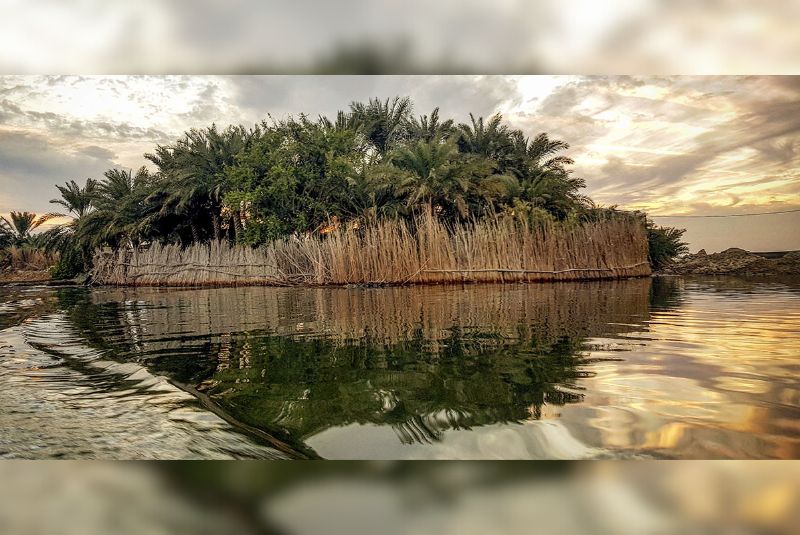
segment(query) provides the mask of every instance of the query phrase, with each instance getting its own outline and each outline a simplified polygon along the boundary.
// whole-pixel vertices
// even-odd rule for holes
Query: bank
[[[730,248],[721,252],[709,254],[702,250],[695,254],[686,255],[666,265],[659,273],[665,275],[725,275],[748,276],[800,276],[800,251],[759,253],[747,251],[739,248]]]

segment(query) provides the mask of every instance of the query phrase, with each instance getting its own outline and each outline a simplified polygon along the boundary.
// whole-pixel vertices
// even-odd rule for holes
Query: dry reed
[[[46,252],[37,248],[26,246],[11,246],[0,251],[0,268],[15,271],[43,271],[54,265],[58,261],[59,257],[58,252]]]
[[[187,246],[154,244],[147,248],[95,254],[93,277],[100,284],[151,286],[312,285],[341,284],[398,284],[472,282],[517,282],[619,278],[649,275],[646,232],[642,223],[634,218],[621,217],[581,224],[530,224],[506,218],[491,219],[449,228],[430,215],[423,215],[411,225],[401,220],[386,220],[355,232],[342,230],[326,236],[282,239],[261,247],[232,246],[222,242]]]

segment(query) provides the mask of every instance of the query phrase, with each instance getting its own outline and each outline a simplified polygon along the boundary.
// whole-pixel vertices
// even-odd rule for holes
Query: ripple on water
[[[164,377],[156,377],[134,363],[120,363],[103,360],[102,352],[85,346],[62,315],[50,314],[0,332],[0,430],[0,457],[13,458],[177,459],[184,458],[281,458],[281,454],[237,432],[223,420],[200,407],[194,397],[173,386]]]
[[[192,290],[124,289],[0,291],[0,403],[11,409],[0,415],[3,428],[16,430],[0,439],[0,450],[17,457],[187,457],[270,456],[276,453],[235,430],[176,384],[215,404],[224,415],[299,448],[332,458],[485,458],[799,458],[800,452],[800,292],[796,283],[673,279],[529,285],[363,289],[325,288],[231,288]]]

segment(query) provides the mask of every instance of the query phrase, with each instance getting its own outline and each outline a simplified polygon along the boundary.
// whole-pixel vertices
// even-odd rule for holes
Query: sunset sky
[[[141,154],[151,151],[155,144],[172,142],[187,128],[236,123],[250,125],[268,116],[282,118],[289,114],[332,115],[354,100],[401,95],[412,96],[417,114],[424,114],[439,105],[442,115],[467,122],[469,112],[485,116],[498,112],[531,137],[543,131],[572,144],[567,154],[576,159],[575,173],[587,180],[587,193],[598,203],[660,214],[697,216],[756,213],[800,209],[800,77],[604,76],[317,76],[1,76],[0,81],[0,215],[13,210],[52,211],[48,201],[56,196],[54,185],[72,179],[82,182],[112,167],[136,168],[146,163]],[[719,250],[734,246],[755,250],[800,250],[800,213],[728,218],[655,218],[659,223],[686,227],[691,249]]]

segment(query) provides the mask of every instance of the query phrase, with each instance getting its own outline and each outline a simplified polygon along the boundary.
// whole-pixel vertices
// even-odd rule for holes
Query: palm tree
[[[406,199],[407,206],[426,206],[435,211],[443,211],[447,215],[454,215],[452,208],[462,218],[467,216],[469,212],[468,198],[473,185],[474,172],[478,169],[469,170],[460,157],[454,144],[418,141],[408,146],[402,147],[392,155],[391,164],[400,171],[397,184],[397,192]]]
[[[493,115],[486,124],[483,117],[476,118],[470,113],[471,124],[462,123],[458,127],[459,132],[458,147],[461,152],[477,154],[500,161],[512,148],[512,143],[508,127],[502,123],[502,117],[499,113]]]
[[[33,238],[33,231],[59,214],[50,213],[37,217],[36,213],[28,212],[20,212],[12,211],[9,218],[0,215],[0,241],[4,242],[8,245],[15,245],[19,246],[30,242]]]
[[[454,132],[454,123],[451,119],[441,122],[439,118],[439,109],[437,106],[429,116],[423,115],[418,118],[413,118],[409,119],[407,127],[409,135],[412,139],[421,140],[427,142],[445,142]]]
[[[105,179],[100,181],[95,187],[94,201],[98,209],[109,210],[113,210],[116,205],[116,203],[129,196],[142,184],[143,180],[147,174],[146,168],[141,168],[135,176],[130,169],[126,170],[114,168],[107,171],[104,174]]]
[[[261,129],[247,130],[241,126],[227,128],[221,132],[214,125],[204,130],[191,129],[183,138],[173,145],[157,146],[155,153],[144,156],[155,164],[166,188],[157,192],[162,215],[172,212],[188,220],[191,226],[194,241],[198,241],[210,236],[217,240],[222,239],[222,227],[225,222],[237,232],[241,224],[241,215],[238,210],[231,211],[226,217],[223,213],[223,203],[227,188],[224,172],[226,168],[234,165],[238,154],[242,152],[259,133]]]
[[[95,208],[84,214],[75,228],[75,236],[86,247],[94,247],[106,243],[115,247],[124,241],[130,246],[140,242],[146,233],[146,229],[149,222],[148,206],[145,201],[153,185],[152,177],[146,167],[141,167],[135,174],[130,170],[112,169],[104,172],[104,178],[94,185],[91,203]]]
[[[386,162],[365,166],[360,170],[356,170],[347,180],[349,191],[349,206],[354,217],[362,217],[369,221],[373,221],[383,216],[397,217],[403,213],[404,204],[397,191],[397,168]]]
[[[376,98],[371,98],[367,104],[359,102],[353,102],[350,107],[353,118],[353,124],[357,126],[377,150],[379,154],[384,155],[400,141],[407,136],[406,128],[413,106],[409,97],[401,97],[397,96],[392,99],[387,99],[383,102]]]
[[[535,207],[543,209],[559,219],[563,219],[574,210],[585,205],[587,198],[579,193],[579,189],[585,187],[585,180],[565,174],[544,170],[544,171],[522,181],[521,186],[521,198],[529,202]]]
[[[354,114],[339,110],[335,121],[331,121],[328,117],[320,116],[318,123],[324,130],[340,132],[343,131],[356,131],[358,128],[357,119]]]
[[[566,142],[559,140],[550,139],[547,133],[539,133],[533,141],[529,142],[526,141],[527,148],[526,152],[528,157],[533,161],[536,166],[549,169],[558,170],[564,169],[564,166],[574,163],[571,158],[563,156],[553,156],[558,152],[569,149],[570,145]]]
[[[93,207],[92,203],[94,196],[97,183],[94,179],[88,178],[85,185],[82,189],[73,179],[63,185],[55,185],[61,194],[61,199],[52,199],[50,203],[57,204],[66,208],[68,213],[79,219],[88,214]]]
[[[57,204],[65,208],[73,217],[70,221],[58,225],[40,234],[40,240],[44,248],[49,251],[57,250],[64,254],[67,250],[76,246],[74,236],[76,228],[92,210],[96,192],[97,183],[94,179],[88,178],[84,187],[80,187],[73,179],[62,185],[55,185],[61,194],[61,198],[50,200],[50,203]],[[53,214],[61,217],[65,214]]]
[[[586,206],[589,199],[579,191],[587,185],[583,179],[572,176],[572,171],[566,167],[574,163],[572,159],[557,153],[569,148],[569,144],[560,140],[553,140],[545,133],[541,133],[531,142],[517,131],[512,137],[517,157],[513,166],[520,179],[522,192],[521,197],[535,206],[546,210],[561,220],[575,209]]]

